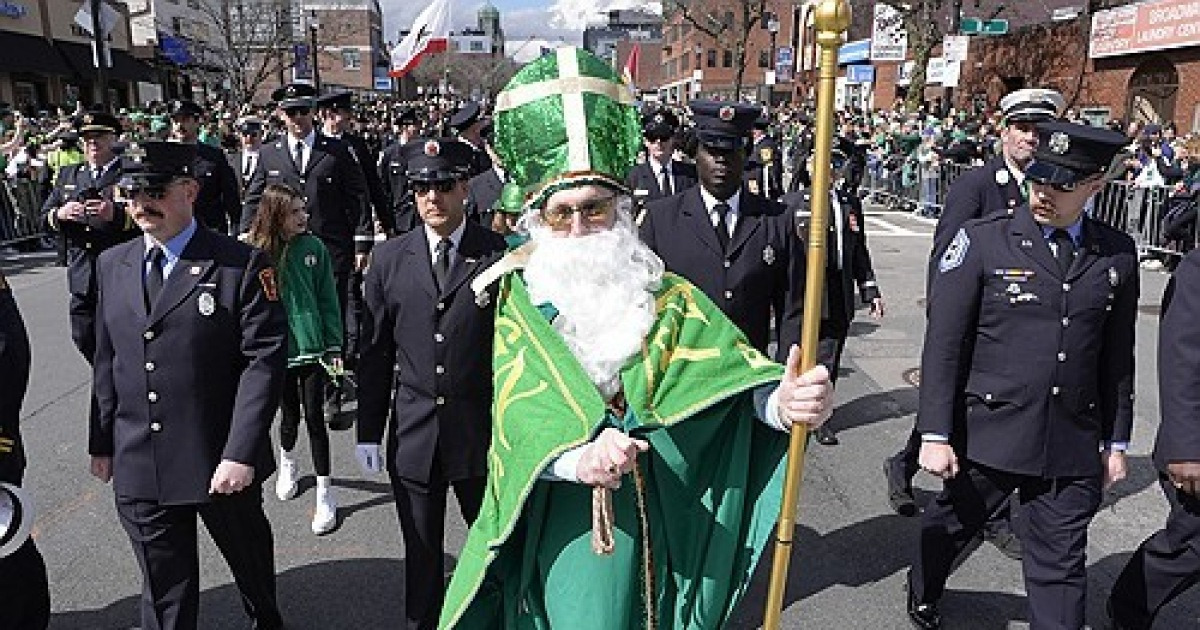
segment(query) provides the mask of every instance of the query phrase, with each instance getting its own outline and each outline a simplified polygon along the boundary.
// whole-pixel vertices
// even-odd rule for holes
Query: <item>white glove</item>
[[[367,473],[377,473],[383,471],[383,464],[379,444],[356,444],[356,456],[363,471]]]

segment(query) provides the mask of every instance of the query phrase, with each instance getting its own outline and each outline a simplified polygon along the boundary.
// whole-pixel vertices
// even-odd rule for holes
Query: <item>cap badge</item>
[[[475,301],[478,307],[485,308],[489,306],[491,302],[491,297],[488,291],[484,289],[484,291],[477,293]]]
[[[126,157],[131,159],[136,162],[141,163],[146,156],[145,150],[139,144],[131,144],[126,149],[123,154]]]
[[[211,293],[205,292],[199,295],[197,302],[199,312],[202,316],[207,317],[211,316],[215,311],[215,298]]]
[[[441,148],[439,143],[434,140],[428,140],[424,146],[424,154],[429,157],[435,157],[439,155]]]
[[[1049,137],[1048,146],[1051,152],[1060,155],[1066,154],[1070,149],[1070,138],[1065,132],[1055,132]]]
[[[735,116],[735,111],[733,107],[729,106],[722,106],[718,111],[718,117],[723,121],[727,122],[732,120]]]
[[[663,124],[665,120],[664,116],[660,113],[661,114],[656,114],[653,119],[654,124]]]

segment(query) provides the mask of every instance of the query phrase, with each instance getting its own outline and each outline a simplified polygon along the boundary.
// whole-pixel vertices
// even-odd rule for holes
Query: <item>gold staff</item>
[[[851,10],[848,0],[820,0],[816,5],[813,22],[816,30],[816,41],[820,49],[818,72],[815,142],[806,280],[801,338],[801,370],[805,371],[815,366],[824,289],[826,258],[826,231],[830,202],[831,173],[830,166],[834,121],[834,97],[838,49],[851,22]],[[787,578],[808,433],[802,426],[793,426],[791,431],[783,499],[777,530],[777,537],[764,618],[764,630],[778,630]]]

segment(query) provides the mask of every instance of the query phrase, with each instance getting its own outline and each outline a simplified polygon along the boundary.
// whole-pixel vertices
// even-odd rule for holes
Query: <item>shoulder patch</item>
[[[278,287],[276,281],[275,269],[268,267],[260,271],[258,275],[265,295],[268,301],[279,301]]]
[[[939,272],[944,273],[951,271],[961,265],[964,260],[970,244],[970,240],[964,228],[960,228],[946,250],[939,262]]]

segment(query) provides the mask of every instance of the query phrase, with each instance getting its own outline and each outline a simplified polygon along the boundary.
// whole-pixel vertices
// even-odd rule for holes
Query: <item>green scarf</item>
[[[782,367],[763,356],[697,287],[668,273],[656,295],[656,318],[643,349],[620,373],[628,411],[622,419],[607,413],[604,400],[568,347],[530,299],[521,277],[513,273],[502,278],[493,351],[494,406],[488,482],[481,512],[471,529],[447,593],[441,628],[600,628],[612,630],[646,627],[645,576],[654,576],[653,612],[660,627],[721,627],[739,601],[778,516],[787,437],[755,420],[751,390],[781,378]],[[651,442],[651,451],[638,459],[644,478],[648,538],[639,534],[638,506],[631,474],[613,496],[617,548],[612,556],[597,556],[590,549],[590,486],[538,479],[545,467],[563,452],[586,443],[606,426],[615,426]],[[577,592],[560,590],[563,584],[574,584]]]

